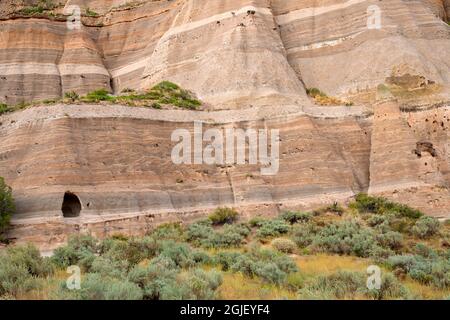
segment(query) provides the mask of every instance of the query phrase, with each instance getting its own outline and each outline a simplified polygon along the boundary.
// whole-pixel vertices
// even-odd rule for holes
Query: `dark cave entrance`
[[[69,192],[65,192],[62,207],[61,209],[65,218],[72,218],[77,217],[80,215],[81,209],[81,203],[78,197],[78,196],[73,193]]]

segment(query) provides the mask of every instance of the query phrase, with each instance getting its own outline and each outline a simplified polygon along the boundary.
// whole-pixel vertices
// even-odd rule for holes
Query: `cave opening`
[[[69,192],[65,192],[62,207],[63,216],[66,218],[72,218],[77,217],[80,215],[81,209],[81,203],[77,195],[73,193]]]

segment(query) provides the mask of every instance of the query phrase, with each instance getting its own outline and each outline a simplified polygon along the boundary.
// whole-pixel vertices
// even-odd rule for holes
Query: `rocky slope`
[[[216,108],[240,108],[251,105],[276,103],[281,104],[308,103],[304,88],[317,87],[331,95],[350,95],[368,93],[389,78],[396,83],[407,73],[416,78],[410,86],[425,85],[430,81],[437,84],[441,93],[448,93],[449,82],[450,29],[445,22],[449,8],[448,0],[380,1],[352,0],[292,1],[288,0],[175,0],[171,1],[79,0],[66,1],[58,0],[17,0],[1,2],[0,59],[0,100],[9,103],[59,97],[70,90],[84,93],[94,88],[106,88],[118,93],[125,88],[145,88],[162,80],[172,80],[193,91]],[[83,26],[78,30],[67,29],[65,14],[71,5],[78,5],[81,9]],[[26,9],[48,2],[56,4],[54,8],[38,13],[27,13]],[[371,16],[380,13],[380,29],[373,29]]]
[[[449,0],[379,1],[351,0],[292,1],[288,0],[188,0],[154,1],[91,0],[55,1],[53,7],[42,1],[1,0],[0,7],[0,101],[8,104],[64,97],[65,92],[76,91],[80,95],[101,87],[117,94],[126,89],[145,89],[162,80],[170,80],[194,92],[206,104],[198,111],[145,109],[122,106],[80,105],[42,106],[0,116],[0,173],[13,188],[18,211],[14,217],[11,237],[51,246],[65,238],[68,233],[88,229],[100,235],[117,232],[142,233],[156,223],[181,218],[188,220],[218,206],[225,205],[244,209],[249,214],[277,212],[286,208],[308,208],[347,199],[360,191],[380,194],[417,207],[436,217],[450,217],[450,103],[450,27],[446,22],[450,16]],[[278,175],[262,176],[257,165],[197,165],[179,166],[171,162],[171,133],[180,127],[193,131],[193,121],[203,121],[205,128],[260,128],[280,130],[280,161]],[[354,106],[316,106],[305,90],[314,87],[345,101],[352,101]],[[82,209],[80,218],[64,220],[61,211],[65,191],[71,191],[79,197]],[[71,5],[81,6],[82,29],[67,29],[67,8]],[[367,27],[379,11],[380,28]],[[30,9],[42,4],[44,11],[30,13]]]

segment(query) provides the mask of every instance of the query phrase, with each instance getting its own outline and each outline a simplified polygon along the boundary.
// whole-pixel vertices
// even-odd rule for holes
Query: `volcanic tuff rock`
[[[85,93],[93,88],[107,88],[117,93],[126,88],[146,88],[162,80],[171,80],[196,93],[215,108],[242,108],[250,105],[308,103],[304,87],[316,87],[331,95],[348,95],[372,90],[389,77],[407,74],[423,77],[445,88],[442,93],[447,93],[450,82],[450,30],[445,21],[450,4],[447,0],[397,0],[383,1],[349,0],[294,1],[288,0],[174,0],[170,1],[80,0],[65,1],[59,0],[2,0],[0,7],[1,20],[0,40],[0,100],[9,103],[59,97],[70,90]],[[69,30],[64,19],[64,6],[78,5],[82,8],[83,24],[81,30]],[[41,14],[26,15],[23,10],[43,1],[62,5]],[[381,29],[368,28],[368,9],[372,4],[380,7]],[[85,15],[86,8],[93,14]]]
[[[235,206],[249,213],[274,213],[284,208],[308,208],[339,200],[345,200],[360,191],[378,194],[413,205],[434,216],[450,217],[450,103],[450,27],[446,22],[450,16],[450,0],[371,1],[361,0],[173,0],[169,1],[83,0],[62,1],[38,0],[0,0],[0,101],[10,104],[63,97],[67,91],[83,94],[102,87],[116,94],[126,89],[144,90],[163,80],[170,80],[195,93],[205,104],[200,111],[143,109],[123,106],[77,105],[40,106],[0,116],[0,173],[14,189],[18,212],[13,218],[12,236],[50,246],[64,239],[67,233],[88,229],[101,236],[116,232],[143,233],[156,223],[180,218],[189,220],[219,205]],[[194,120],[204,121],[204,127],[280,129],[280,170],[276,176],[261,176],[258,166],[242,165],[230,166],[176,165],[171,162],[171,133],[178,128],[192,129]],[[355,106],[318,107],[306,94],[306,88],[317,88],[331,96],[354,102]],[[79,219],[63,219],[61,211],[63,197],[68,190],[79,196],[82,209]],[[69,5],[81,6],[82,25],[80,30],[68,30],[66,22]],[[368,20],[380,12],[380,28],[368,28]],[[40,5],[45,9],[31,14],[29,9]]]

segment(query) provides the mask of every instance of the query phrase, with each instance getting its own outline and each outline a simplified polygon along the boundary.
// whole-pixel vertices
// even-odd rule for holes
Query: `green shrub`
[[[292,240],[283,238],[278,238],[273,240],[272,239],[271,245],[277,250],[284,253],[292,253],[295,251],[296,247],[296,245]]]
[[[109,260],[124,261],[128,262],[129,266],[132,266],[142,261],[142,260],[154,257],[159,251],[161,245],[154,238],[150,237],[145,237],[141,238],[132,238],[126,241],[108,239],[104,240],[101,244],[101,250],[100,250],[104,257],[111,259]]]
[[[217,208],[208,218],[214,225],[218,225],[235,222],[238,218],[239,213],[235,210],[230,208]]]
[[[177,284],[182,284],[171,288],[167,288],[163,291],[162,298],[166,300],[209,300],[216,299],[217,296],[216,291],[222,283],[222,278],[221,274],[215,271],[209,271],[209,272],[199,269],[195,269],[190,272],[179,274]]]
[[[101,101],[109,101],[114,102],[115,100],[115,98],[111,95],[110,95],[108,91],[104,89],[100,89],[88,93],[84,98],[83,96],[83,101],[88,102],[93,102],[97,103]]]
[[[412,233],[416,236],[422,239],[429,238],[435,235],[439,232],[441,224],[438,220],[432,217],[426,216],[424,216],[417,220],[417,221],[413,227],[412,229]]]
[[[260,227],[257,232],[257,236],[260,238],[276,237],[286,233],[290,230],[290,226],[284,221],[280,219],[275,219],[273,220],[266,220],[261,223]]]
[[[75,235],[70,237],[66,246],[60,247],[55,250],[53,255],[51,259],[55,265],[61,268],[66,268],[72,265],[77,265],[85,269],[85,270],[89,270],[92,264],[95,259],[95,255],[98,251],[99,242],[96,239],[89,235]]]
[[[7,185],[2,177],[0,177],[0,234],[5,231],[9,224],[11,216],[15,213],[15,207],[14,200],[12,194],[12,189]]]
[[[222,282],[221,275],[214,271],[210,272],[206,272],[200,269],[196,269],[185,272],[178,273],[178,270],[172,259],[164,257],[160,257],[151,261],[147,267],[137,266],[132,269],[128,277],[129,280],[139,286],[143,292],[144,299],[158,300],[201,299],[214,299],[216,294],[215,292]]]
[[[314,98],[318,96],[326,97],[327,95],[320,90],[316,88],[307,88],[306,91],[307,95]]]
[[[296,273],[292,273],[288,274],[286,281],[286,283],[287,287],[291,290],[297,290],[297,291],[305,286],[306,281],[307,277],[301,272],[294,272]]]
[[[5,104],[4,103],[0,103],[0,115],[4,114],[10,111],[9,107]]]
[[[70,300],[74,299],[79,300],[141,300],[143,297],[143,292],[137,285],[125,279],[118,279],[104,276],[96,273],[89,273],[84,276],[81,283],[81,290],[68,290],[65,281],[61,283],[59,289],[56,293],[55,298],[63,300]]]
[[[450,287],[450,262],[448,259],[434,255],[431,257],[425,257],[418,255],[396,255],[390,257],[386,260],[386,264],[393,269],[399,269],[418,281],[425,284],[431,284],[438,288],[446,289]]]
[[[344,208],[341,206],[336,202],[331,205],[325,208],[329,212],[335,213],[341,215],[345,212]]]
[[[241,246],[250,232],[250,230],[247,226],[243,224],[237,225],[228,225],[224,227],[221,231],[214,231],[206,238],[201,240],[200,244],[204,247],[209,248],[218,248],[237,247]]]
[[[203,220],[192,224],[187,227],[186,236],[187,241],[194,243],[196,245],[208,248],[214,248],[237,247],[241,246],[250,232],[250,228],[246,224],[226,225],[219,230],[214,229],[210,220]]]
[[[222,271],[229,271],[231,267],[237,260],[242,254],[238,252],[230,251],[221,251],[215,255],[213,259],[214,263],[215,264],[221,266]]]
[[[98,17],[98,13],[95,12],[88,7],[85,10],[85,15],[89,17]]]
[[[384,274],[382,276],[380,289],[368,289],[366,281],[367,277],[365,274],[358,272],[342,271],[338,271],[329,275],[321,275],[299,291],[300,297],[308,299],[352,299],[364,297],[381,300],[387,299],[409,298],[409,291],[390,273]]]
[[[401,248],[403,245],[403,238],[402,234],[399,233],[394,231],[387,231],[389,232],[377,234],[376,237],[378,244],[384,248],[388,248],[393,250],[397,250]]]
[[[176,275],[177,276],[176,266],[172,259],[162,257],[158,257],[151,261],[148,266],[135,266],[128,275],[128,280],[140,287],[143,292],[143,298],[147,300],[158,300],[164,298],[166,287],[173,287],[177,285]]]
[[[26,7],[22,9],[19,11],[21,14],[28,15],[41,14],[46,10],[43,6],[39,5],[37,6],[32,6]]]
[[[114,260],[100,256],[94,259],[92,263],[89,271],[93,273],[97,273],[107,277],[118,278],[123,278],[126,276],[129,265],[128,261],[124,260]]]
[[[174,223],[169,223],[163,224],[157,227],[151,232],[151,236],[159,240],[164,239],[181,240],[183,236],[184,230],[182,225],[179,221]]]
[[[267,220],[261,217],[254,217],[248,222],[250,226],[250,227],[254,228],[255,227],[259,227]]]
[[[401,299],[399,298],[408,299],[410,294],[406,287],[402,285],[400,281],[396,277],[390,273],[387,273],[382,275],[381,281],[381,285],[380,289],[367,289],[367,295],[374,299],[380,300],[384,300]]]
[[[365,290],[366,283],[364,274],[356,272],[343,271],[339,271],[329,275],[321,275],[308,284],[303,288],[299,290],[299,297],[303,299],[322,299],[326,300],[337,299],[354,299],[359,295],[363,295]]]
[[[338,254],[355,255],[361,257],[368,257],[371,255],[372,251],[376,245],[375,236],[373,232],[370,229],[364,228],[358,223],[353,221],[343,221],[341,222],[333,223],[322,228],[313,241],[312,246],[320,251],[330,252]]]
[[[0,253],[0,296],[5,295],[16,296],[21,293],[37,288],[39,284],[36,277],[46,277],[53,273],[53,268],[48,259],[41,257],[39,252],[33,245],[26,245],[24,246],[9,247],[5,251]]]
[[[179,243],[169,240],[167,241],[163,241],[161,246],[160,257],[172,260],[175,265],[180,268],[187,268],[195,266],[196,263],[193,258],[192,253],[193,250],[185,243]]]
[[[182,89],[177,85],[168,81],[164,81],[154,86],[151,90],[147,93],[153,95],[157,99],[160,104],[167,104],[176,106],[182,108],[194,110],[201,105],[201,102],[194,98],[191,93],[186,90]]]
[[[313,211],[314,215],[319,215],[330,212],[331,213],[335,213],[339,215],[342,215],[345,211],[343,207],[341,206],[336,202],[331,205],[323,207],[324,208],[317,209]]]
[[[49,275],[53,273],[53,267],[50,262],[48,258],[41,257],[39,250],[35,246],[31,244],[27,244],[18,246],[8,247],[6,251],[6,257],[3,258],[10,263],[17,266],[24,266],[27,270],[30,275],[37,277],[41,276],[44,277]]]
[[[79,95],[74,91],[69,91],[64,94],[64,98],[67,99],[72,100],[70,101],[75,101],[79,99]]]
[[[30,275],[30,274],[25,266],[17,266],[4,260],[0,255],[0,296],[7,295],[14,297],[21,293],[24,293],[36,288],[38,285],[36,278]]]
[[[298,212],[289,211],[282,213],[280,216],[280,218],[292,224],[294,224],[300,222],[307,222],[311,219],[311,215],[310,213]]]
[[[383,215],[381,215],[373,214],[369,216],[367,220],[367,224],[371,227],[376,227],[382,225],[386,223],[389,223],[389,220],[387,216]]]
[[[308,246],[311,245],[317,234],[320,230],[315,224],[309,223],[308,224],[298,225],[294,226],[293,230],[292,231],[292,238],[295,243],[300,247],[303,248]]]
[[[268,282],[279,284],[284,283],[288,274],[299,271],[294,261],[285,255],[281,254],[274,251],[265,249],[253,248],[247,253],[236,256],[235,262],[231,264],[230,269],[235,272],[240,272],[249,277],[259,277]]]
[[[357,209],[361,213],[373,213],[380,214],[391,213],[401,217],[409,217],[407,218],[417,219],[424,215],[418,210],[410,208],[410,207],[405,205],[392,202],[384,198],[380,197],[375,197],[362,193],[356,196],[355,201],[350,204],[350,207]]]
[[[177,84],[167,81],[163,81],[152,87],[152,90],[157,91],[162,91],[162,92],[179,90],[180,88]]]
[[[186,232],[186,240],[190,242],[193,242],[199,245],[200,245],[201,241],[205,239],[208,239],[211,234],[214,233],[214,229],[212,228],[211,223],[209,220],[201,220],[203,221],[198,221],[189,225],[188,226]]]

